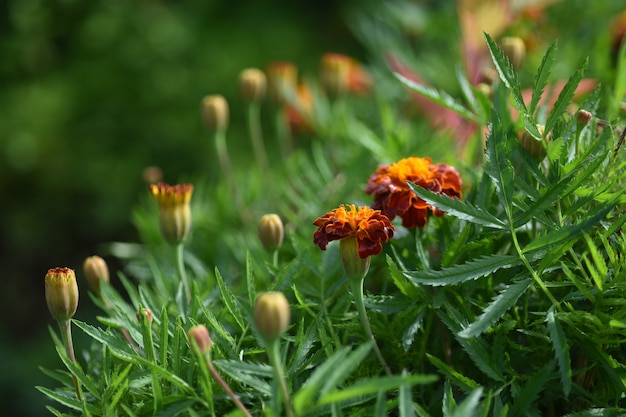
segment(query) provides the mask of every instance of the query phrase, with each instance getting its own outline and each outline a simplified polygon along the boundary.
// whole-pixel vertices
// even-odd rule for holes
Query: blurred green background
[[[4,287],[0,294],[0,399],[5,416],[39,416],[47,414],[44,396],[33,388],[37,385],[51,386],[54,382],[40,372],[39,366],[54,369],[61,367],[46,326],[55,325],[45,306],[43,279],[48,268],[58,266],[74,267],[82,279],[81,263],[85,257],[99,252],[101,243],[138,240],[131,221],[131,210],[148,193],[141,171],[149,165],[162,168],[165,181],[176,182],[204,173],[208,181],[215,181],[219,174],[212,145],[199,120],[199,102],[205,94],[223,93],[231,104],[231,133],[229,143],[233,159],[248,158],[248,137],[243,134],[244,112],[238,96],[238,74],[244,67],[264,67],[273,60],[295,61],[302,72],[317,74],[320,56],[329,50],[359,56],[362,52],[347,27],[345,14],[356,1],[297,2],[282,0],[228,2],[211,0],[173,1],[140,0],[0,0],[0,268]],[[84,288],[77,317],[85,320],[94,310]]]

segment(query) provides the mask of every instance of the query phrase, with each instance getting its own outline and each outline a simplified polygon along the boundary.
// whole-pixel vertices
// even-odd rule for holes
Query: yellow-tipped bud
[[[83,263],[83,270],[88,286],[94,293],[99,294],[100,292],[100,285],[103,281],[108,283],[110,281],[109,270],[107,264],[104,259],[98,256],[90,256],[85,259]]]
[[[45,277],[45,295],[47,304],[53,318],[60,322],[67,321],[73,317],[77,309],[79,297],[79,293],[74,270],[63,267],[49,269]]]
[[[284,227],[281,218],[276,214],[266,214],[261,217],[258,226],[258,232],[259,238],[264,248],[271,251],[279,248],[282,244],[284,236]]]
[[[500,47],[505,55],[507,56],[513,68],[518,69],[520,68],[525,58],[526,52],[526,47],[523,40],[518,37],[505,37],[500,40]]]
[[[290,322],[290,307],[286,298],[282,292],[274,291],[270,291],[258,295],[255,302],[254,315],[254,322],[259,333],[265,340],[272,340],[277,338],[285,332]]]
[[[208,329],[203,325],[197,325],[190,328],[187,334],[190,346],[194,351],[198,352],[203,355],[204,355],[210,352],[212,347],[212,343],[210,335]]]
[[[535,138],[526,131],[524,131],[520,139],[520,143],[525,150],[535,159],[540,161],[544,159],[546,155],[546,147],[552,135],[550,134],[543,138],[543,140]],[[543,125],[537,124],[537,128],[540,134],[543,136],[545,127]]]
[[[243,99],[248,102],[256,102],[260,101],[265,97],[267,86],[267,80],[264,72],[256,68],[249,68],[242,71],[239,77],[240,89]]]
[[[370,265],[370,256],[366,256],[365,258],[361,258],[358,253],[358,243],[355,235],[350,236],[340,240],[340,253],[343,266],[347,276],[350,279],[362,279],[368,272]]]
[[[201,106],[201,114],[203,122],[206,128],[211,131],[216,130],[226,130],[229,122],[229,110],[228,103],[222,95],[207,95],[202,99]]]
[[[175,244],[181,243],[187,236],[189,232],[191,224],[191,215],[190,202],[193,190],[193,184],[188,184],[170,185],[163,183],[150,185],[150,191],[155,198],[159,206],[159,212],[160,228],[165,239],[169,242]]]

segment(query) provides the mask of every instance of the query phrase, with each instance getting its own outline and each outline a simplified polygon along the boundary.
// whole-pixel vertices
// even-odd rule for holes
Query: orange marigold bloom
[[[302,82],[298,84],[296,92],[295,101],[286,105],[286,113],[287,121],[291,131],[295,133],[312,133],[315,131],[314,122],[315,98],[312,90],[308,83]]]
[[[354,204],[348,205],[343,205],[316,219],[313,224],[319,228],[314,233],[314,243],[324,251],[330,241],[339,240],[350,237],[355,237],[357,242],[357,251],[360,258],[364,259],[370,256],[379,254],[382,249],[382,243],[393,237],[395,229],[388,218],[379,211],[363,206],[356,208]]]
[[[402,225],[408,228],[424,226],[427,220],[428,210],[432,211],[435,215],[441,217],[444,213],[419,198],[409,187],[407,181],[411,181],[417,185],[436,193],[443,194],[453,197],[461,198],[461,179],[455,168],[446,164],[431,164],[431,158],[410,157],[388,165],[381,165],[370,178],[364,192],[373,195],[375,200],[372,207],[379,210],[392,220],[397,216],[402,217]]]

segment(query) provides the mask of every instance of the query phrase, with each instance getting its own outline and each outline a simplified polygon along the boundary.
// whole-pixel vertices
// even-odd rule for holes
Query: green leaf
[[[260,393],[267,396],[271,395],[272,389],[270,384],[265,380],[272,377],[273,373],[272,367],[268,365],[254,363],[245,361],[235,360],[213,360],[214,365],[239,383],[246,385],[254,389]]]
[[[499,202],[505,210],[509,219],[512,217],[512,198],[514,182],[514,171],[511,162],[511,150],[508,145],[506,135],[503,129],[502,124],[496,113],[492,110],[491,120],[487,137],[485,173],[489,176],[495,186]]]
[[[492,59],[501,79],[506,87],[511,91],[515,108],[523,115],[528,114],[521,92],[521,87],[514,70],[507,58],[493,39],[486,33],[484,35],[486,39],[488,48],[490,52]]]
[[[415,417],[415,412],[413,408],[413,403],[411,393],[411,384],[404,382],[399,386],[399,398],[398,402],[399,416],[402,417]],[[402,376],[406,378],[408,374],[406,370],[403,369]]]
[[[318,404],[322,405],[329,404],[367,395],[375,394],[381,391],[385,391],[394,390],[405,384],[410,386],[428,384],[438,381],[437,375],[428,375],[416,374],[418,375],[396,376],[363,379],[344,389],[331,392],[321,397]]]
[[[466,281],[473,280],[489,275],[500,269],[516,267],[522,263],[518,256],[510,255],[490,255],[488,256],[483,256],[474,260],[458,265],[440,270],[420,271],[407,271],[403,274],[415,284],[419,284],[437,286],[452,285],[461,283]]]
[[[529,252],[563,243],[570,240],[578,238],[583,232],[588,230],[606,217],[606,216],[613,207],[611,205],[598,211],[595,215],[580,223],[569,225],[547,233],[537,238],[536,238],[523,248],[523,253],[529,253]]]
[[[559,372],[564,395],[567,397],[570,393],[572,384],[571,380],[572,374],[569,350],[570,350],[565,334],[561,325],[554,313],[554,306],[551,306],[546,316],[546,321],[556,359],[559,366]]]
[[[446,93],[416,82],[409,79],[398,73],[393,74],[406,86],[413,91],[454,112],[466,119],[480,124],[480,119],[452,97]]]
[[[614,417],[623,416],[624,409],[612,408],[593,408],[595,409],[590,409],[565,415],[564,417]]]
[[[475,415],[477,408],[479,405],[479,401],[483,391],[483,387],[478,387],[468,394],[466,398],[459,404],[455,408],[451,416],[454,417],[463,417]]]
[[[240,328],[241,330],[245,329],[246,325],[245,321],[241,313],[241,309],[237,307],[237,303],[235,297],[231,291],[227,288],[224,281],[218,268],[216,266],[215,270],[215,274],[216,280],[221,292],[222,296],[222,300],[233,318]]]
[[[493,228],[503,230],[507,229],[507,225],[498,218],[476,206],[466,201],[450,197],[446,195],[432,192],[409,181],[407,183],[413,192],[421,199],[452,216],[474,223]]]
[[[459,337],[470,338],[481,334],[502,317],[517,301],[522,294],[530,287],[533,282],[532,278],[527,278],[510,285],[509,285],[495,297],[491,303],[484,309],[482,314],[478,318],[478,319],[458,333]]]
[[[430,354],[426,353],[428,359],[451,383],[457,386],[467,393],[474,389],[479,387],[478,383],[472,379],[462,374],[435,356]]]
[[[512,417],[525,416],[531,414],[531,408],[535,403],[537,396],[543,391],[548,380],[554,363],[548,363],[535,373],[530,376],[515,398],[509,414]]]
[[[555,40],[550,46],[544,55],[541,63],[535,77],[532,92],[532,98],[529,107],[529,113],[533,114],[544,90],[553,65],[555,61],[557,46],[557,41]]]
[[[588,58],[586,58],[574,74],[570,77],[560,93],[546,121],[544,135],[547,135],[554,127],[556,123],[562,116],[565,112],[567,107],[570,103],[578,85],[582,79],[588,64]]]

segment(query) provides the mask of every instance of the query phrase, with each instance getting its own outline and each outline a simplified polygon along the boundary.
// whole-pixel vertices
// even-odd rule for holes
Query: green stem
[[[140,318],[142,326],[143,340],[144,350],[147,360],[157,365],[152,334],[152,330],[151,323],[143,308],[140,312],[141,316]],[[161,388],[158,375],[153,369],[152,373],[153,403],[153,411],[155,416],[162,406],[161,402],[162,400]]]
[[[274,250],[273,255],[273,267],[276,268],[278,267],[279,254],[279,250],[278,248]]]
[[[71,320],[65,320],[58,322],[63,343],[65,347],[67,356],[74,365],[76,362],[73,345],[73,341],[71,331]],[[82,400],[81,388],[80,387],[76,375],[72,373],[72,377],[74,385],[78,400]]]
[[[364,277],[359,279],[349,278],[349,280],[355,301],[355,303],[363,328],[370,339],[373,343],[374,349],[377,356],[384,368],[386,373],[390,376],[393,375],[380,350],[372,331],[365,307],[363,287]]]
[[[291,154],[292,150],[292,138],[289,123],[288,125],[287,113],[286,108],[283,108],[277,112],[276,121],[277,131],[281,147],[283,159],[287,157]]]
[[[187,300],[188,304],[191,300],[191,294],[189,285],[184,265],[184,246],[182,242],[177,245],[176,252],[176,257],[178,274],[181,282],[182,282]]]
[[[231,191],[234,190],[235,186],[230,160],[226,144],[226,137],[224,129],[217,129],[214,136],[215,140],[216,149],[219,161],[225,178],[231,189]]]
[[[280,355],[280,338],[276,338],[272,340],[266,340],[266,348],[270,362],[273,368],[275,379],[278,381],[282,395],[287,416],[289,417],[293,417],[294,413],[291,404],[290,394],[288,389]]]
[[[220,385],[231,398],[233,401],[246,417],[252,417],[252,416],[245,406],[240,400],[227,383],[223,379],[217,371],[214,366],[208,354],[205,358],[207,367],[212,376]]]
[[[259,168],[265,173],[269,173],[269,163],[264,144],[261,125],[260,112],[260,107],[259,102],[251,102],[248,108],[248,113],[249,131],[255,155]]]

